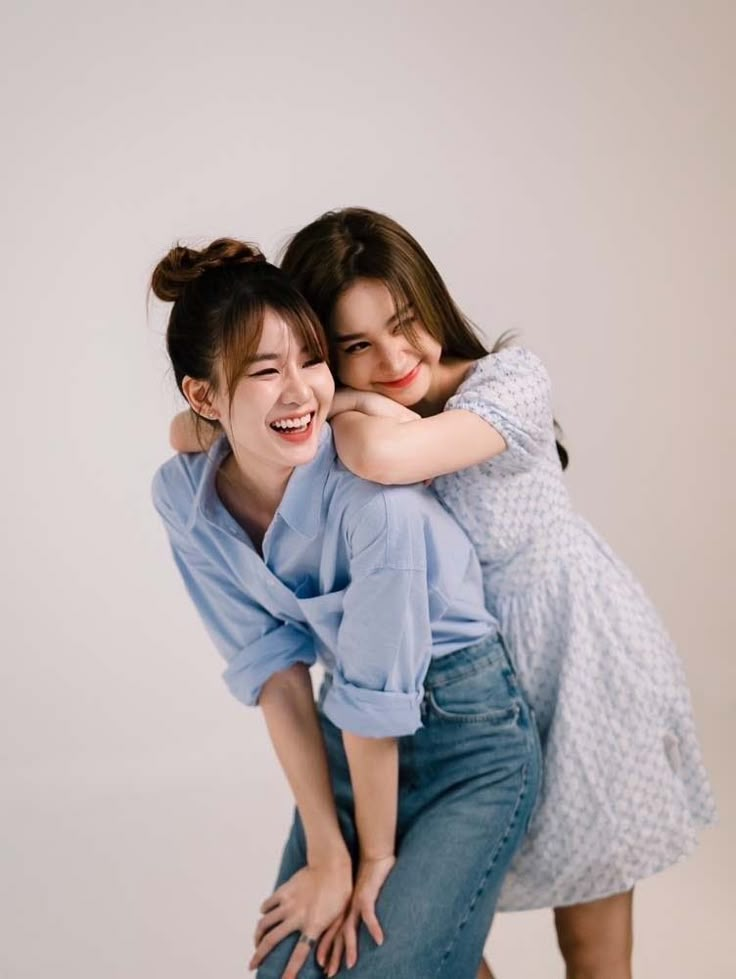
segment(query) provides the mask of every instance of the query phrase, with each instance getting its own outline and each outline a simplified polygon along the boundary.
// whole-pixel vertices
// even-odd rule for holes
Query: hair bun
[[[219,238],[201,250],[180,246],[173,247],[157,265],[152,275],[151,288],[154,294],[163,301],[173,302],[179,299],[187,285],[198,279],[206,272],[218,268],[266,261],[265,257],[256,245],[230,238]]]

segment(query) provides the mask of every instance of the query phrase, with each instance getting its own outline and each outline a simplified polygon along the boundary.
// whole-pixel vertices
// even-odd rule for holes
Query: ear
[[[206,419],[213,421],[219,419],[219,414],[214,405],[213,391],[210,382],[194,379],[187,375],[182,382],[182,391],[193,411]]]

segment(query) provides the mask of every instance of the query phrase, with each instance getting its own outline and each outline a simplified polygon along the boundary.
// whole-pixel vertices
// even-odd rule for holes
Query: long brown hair
[[[424,250],[408,231],[388,216],[368,209],[351,207],[327,212],[298,232],[287,245],[280,266],[316,312],[331,341],[335,306],[340,297],[357,279],[381,280],[388,288],[399,316],[410,306],[429,334],[440,344],[444,357],[466,360],[477,360],[489,354],[474,325],[455,303],[439,273]],[[496,342],[490,352],[495,353],[510,342],[511,336],[505,333]],[[558,453],[563,469],[568,465],[568,453],[558,440]],[[413,339],[411,322],[402,324],[409,339]]]

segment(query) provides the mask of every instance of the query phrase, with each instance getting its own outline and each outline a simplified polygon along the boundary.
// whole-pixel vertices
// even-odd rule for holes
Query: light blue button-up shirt
[[[299,662],[312,665],[318,657],[334,678],[322,709],[337,727],[368,737],[411,735],[420,725],[421,687],[431,659],[474,644],[497,631],[497,623],[485,608],[480,566],[468,538],[430,491],[419,487],[385,487],[356,478],[337,460],[330,430],[326,424],[314,460],[293,470],[284,496],[263,539],[261,558],[244,530],[220,501],[215,484],[216,472],[231,449],[223,437],[205,454],[176,455],[158,470],[153,481],[153,499],[167,529],[174,557],[190,594],[213,641],[226,660],[225,680],[233,694],[245,704],[256,704],[263,684],[275,673]]]

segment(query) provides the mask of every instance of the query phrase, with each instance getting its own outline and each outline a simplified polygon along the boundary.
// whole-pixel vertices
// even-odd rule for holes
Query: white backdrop
[[[641,887],[637,903],[637,974],[655,977],[727,976],[733,964],[734,786],[728,752],[734,738],[733,409],[736,134],[733,67],[736,8],[729,0],[398,3],[131,2],[4,2],[1,9],[4,216],[1,257],[6,465],[2,488],[3,861],[1,974],[9,979],[195,979],[243,975],[258,903],[269,890],[289,816],[289,799],[258,713],[238,706],[219,679],[221,665],[183,591],[149,498],[150,475],[166,455],[168,417],[181,406],[162,351],[163,309],[146,305],[147,276],[176,238],[196,242],[227,233],[256,240],[272,255],[289,234],[326,209],[355,203],[386,211],[412,230],[433,257],[461,305],[490,337],[514,327],[548,363],[572,460],[568,481],[577,504],[633,567],[660,608],[684,655],[722,818],[693,859]],[[490,947],[500,977],[562,975],[548,912],[498,917]]]

